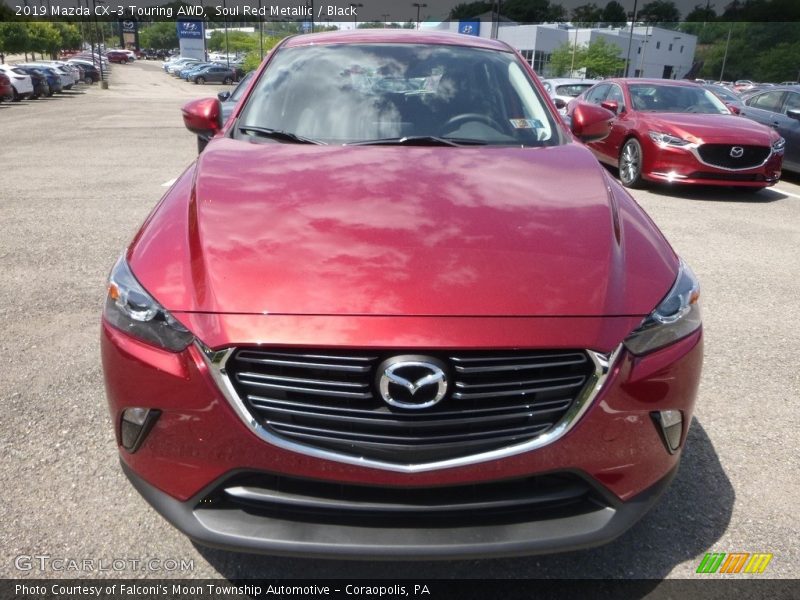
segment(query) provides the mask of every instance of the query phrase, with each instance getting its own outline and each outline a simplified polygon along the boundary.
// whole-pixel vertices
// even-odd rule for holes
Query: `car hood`
[[[732,143],[748,145],[759,145],[768,146],[778,137],[769,128],[749,119],[733,115],[716,115],[672,113],[649,114],[644,113],[650,129],[684,138],[696,143]]]
[[[217,137],[174,186],[143,227],[128,253],[131,268],[145,287],[170,311],[313,315],[568,316],[641,315],[649,313],[669,289],[677,272],[677,259],[654,225],[579,143],[550,148],[342,147],[245,142]]]

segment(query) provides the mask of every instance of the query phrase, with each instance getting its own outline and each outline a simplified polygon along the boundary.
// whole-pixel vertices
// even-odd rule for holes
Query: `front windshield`
[[[248,128],[277,130],[328,144],[362,143],[379,140],[432,137],[471,144],[542,146],[561,143],[557,126],[526,73],[511,53],[456,46],[435,45],[366,43],[305,46],[279,50],[258,82],[240,117],[236,136],[249,139]]]
[[[558,86],[556,91],[557,95],[563,96],[576,97],[594,85],[595,84],[589,83],[582,83],[578,84],[567,84]]]
[[[649,112],[668,112],[673,113],[680,112],[710,114],[730,114],[730,112],[721,100],[711,92],[701,87],[657,84],[640,84],[630,84],[629,90],[634,110]]]

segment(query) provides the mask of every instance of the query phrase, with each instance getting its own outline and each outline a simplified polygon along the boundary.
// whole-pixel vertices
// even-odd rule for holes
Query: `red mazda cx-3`
[[[205,150],[168,191],[111,272],[102,324],[102,354],[108,397],[124,471],[141,494],[170,522],[200,543],[254,552],[344,557],[421,559],[551,552],[601,544],[622,533],[647,511],[675,473],[692,415],[701,368],[702,344],[698,282],[645,213],[581,143],[606,136],[611,112],[593,105],[575,111],[569,132],[525,60],[504,43],[466,36],[389,30],[359,31],[289,37],[273,51],[224,125],[217,99],[198,100],[184,107],[184,121],[194,133],[213,136]]]

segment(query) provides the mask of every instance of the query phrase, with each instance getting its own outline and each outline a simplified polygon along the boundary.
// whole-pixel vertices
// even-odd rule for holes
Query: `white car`
[[[0,66],[0,71],[7,75],[11,82],[13,93],[13,101],[17,101],[33,96],[34,90],[31,77],[20,69],[16,69],[10,65],[4,64]]]
[[[190,58],[182,59],[170,64],[166,67],[166,71],[170,74],[174,75],[176,71],[182,69],[187,66],[195,64],[199,64],[201,61],[197,59]]]
[[[561,115],[566,115],[566,105],[573,99],[597,83],[598,80],[588,79],[564,78],[542,79],[542,83],[546,90],[553,100]]]

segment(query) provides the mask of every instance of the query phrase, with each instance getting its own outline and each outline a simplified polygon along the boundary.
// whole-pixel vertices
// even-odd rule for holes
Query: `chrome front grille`
[[[768,146],[717,144],[703,144],[696,149],[703,162],[709,165],[729,170],[744,170],[758,167],[764,164],[771,154],[771,150]],[[741,155],[731,156],[735,148],[740,149]]]
[[[410,410],[389,406],[382,398],[376,386],[377,368],[382,361],[399,353],[388,351],[356,352],[241,348],[232,352],[225,363],[225,373],[233,389],[247,411],[264,429],[279,437],[302,445],[357,457],[399,464],[415,464],[470,456],[525,442],[546,434],[562,423],[590,384],[595,382],[596,365],[584,350],[492,352],[418,352],[441,361],[446,367],[450,384],[448,394],[435,406],[419,410]]]

